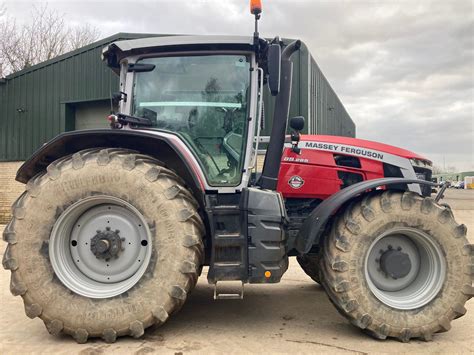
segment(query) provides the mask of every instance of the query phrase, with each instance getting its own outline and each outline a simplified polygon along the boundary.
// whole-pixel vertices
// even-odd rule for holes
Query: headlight
[[[424,160],[416,159],[410,159],[410,162],[412,166],[417,167],[423,168],[427,169],[432,170],[432,163],[428,161]]]
[[[427,180],[426,178],[426,174],[424,173],[416,173],[416,178],[419,180]]]

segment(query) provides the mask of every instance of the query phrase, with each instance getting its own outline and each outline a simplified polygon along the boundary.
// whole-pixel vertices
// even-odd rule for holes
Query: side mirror
[[[275,96],[279,93],[280,89],[281,64],[281,49],[280,45],[275,43],[270,45],[268,49],[267,57],[268,65],[268,75],[269,73],[268,82],[269,87],[272,95]]]
[[[298,146],[298,144],[300,140],[300,131],[304,129],[305,121],[304,117],[300,116],[295,116],[297,117],[292,117],[290,120],[290,126],[293,130],[291,133],[291,137],[292,151],[298,154],[300,154],[301,150]]]
[[[121,100],[122,101],[127,102],[127,95],[125,92],[119,91],[120,92],[116,92],[112,93],[111,97],[112,103],[115,106],[117,106]]]
[[[305,125],[305,118],[301,116],[295,116],[290,119],[290,126],[293,130],[298,131],[298,132],[303,130]]]
[[[122,92],[115,92],[113,93],[112,94],[111,99],[114,106],[117,106],[122,99]]]

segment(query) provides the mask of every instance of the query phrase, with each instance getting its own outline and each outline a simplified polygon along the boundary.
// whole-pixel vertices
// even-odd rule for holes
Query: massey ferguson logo
[[[293,176],[289,179],[288,183],[292,188],[297,189],[301,188],[304,184],[304,180],[299,176]]]
[[[327,143],[311,142],[301,142],[304,148],[329,151],[344,153],[359,156],[377,159],[380,160],[384,160],[384,155],[376,151],[355,147],[347,146],[339,144],[339,145]]]

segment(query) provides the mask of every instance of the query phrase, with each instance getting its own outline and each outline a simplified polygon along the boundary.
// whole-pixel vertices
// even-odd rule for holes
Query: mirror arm
[[[298,146],[301,136],[299,131],[293,130],[291,134],[291,142],[292,148],[291,146],[292,151],[298,154],[302,153],[301,152],[301,150]]]

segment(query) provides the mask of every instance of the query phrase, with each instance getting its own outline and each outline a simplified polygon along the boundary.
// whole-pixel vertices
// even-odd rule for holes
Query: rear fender
[[[347,202],[356,197],[365,193],[369,190],[379,187],[400,184],[413,184],[435,186],[438,184],[423,180],[400,178],[382,178],[380,179],[368,180],[350,186],[332,195],[316,207],[305,220],[297,236],[295,248],[299,253],[304,254],[309,252],[313,245],[318,244],[321,236],[327,223],[336,211]]]
[[[182,141],[176,136],[168,133],[139,130],[124,130],[97,129],[68,132],[60,134],[37,150],[19,169],[16,176],[16,180],[25,184],[34,176],[45,169],[49,164],[57,159],[88,148],[123,148],[137,151],[143,154],[149,155],[161,161],[168,167],[174,170],[186,183],[193,192],[198,201],[202,206],[206,182],[203,172],[192,154]]]

